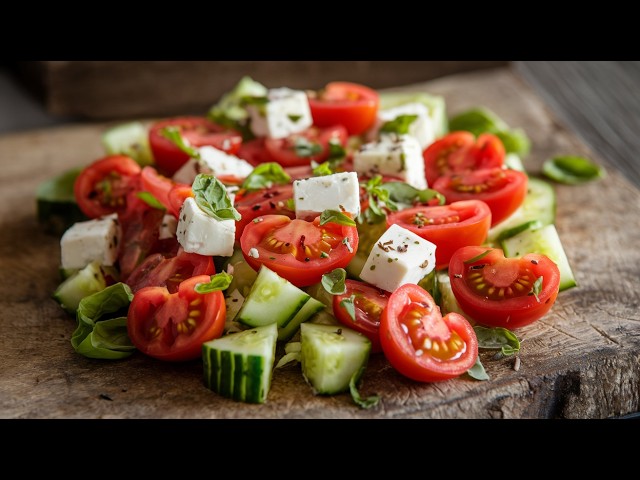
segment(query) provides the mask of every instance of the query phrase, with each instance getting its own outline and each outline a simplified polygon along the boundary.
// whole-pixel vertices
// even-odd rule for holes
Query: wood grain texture
[[[203,387],[200,362],[178,365],[164,364],[138,354],[127,360],[111,362],[88,359],[76,354],[68,343],[76,321],[65,316],[50,296],[58,282],[59,247],[57,239],[44,235],[36,224],[33,192],[39,182],[69,167],[85,164],[101,155],[99,140],[103,125],[67,127],[0,137],[1,190],[0,215],[0,364],[0,416],[38,418],[379,418],[588,418],[620,415],[640,410],[640,250],[636,247],[640,224],[640,192],[615,170],[603,181],[578,187],[558,186],[557,227],[580,287],[561,293],[551,312],[542,320],[518,331],[522,343],[520,371],[513,371],[514,358],[491,360],[491,353],[481,355],[492,380],[484,383],[462,378],[436,384],[418,384],[398,375],[380,355],[372,357],[361,388],[363,394],[378,393],[383,397],[379,409],[363,411],[353,405],[348,394],[331,397],[314,397],[295,366],[276,371],[266,405],[246,405],[221,398]],[[524,164],[535,173],[545,158],[555,153],[593,153],[559,124],[532,91],[507,68],[493,71],[460,75],[410,87],[445,95],[451,114],[478,104],[492,108],[511,125],[525,128],[535,146]]]

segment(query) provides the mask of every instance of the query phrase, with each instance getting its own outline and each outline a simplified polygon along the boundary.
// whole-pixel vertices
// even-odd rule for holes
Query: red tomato
[[[304,165],[292,167],[284,167],[285,172],[290,176],[292,181],[296,180],[309,178],[313,176],[313,169],[310,164],[308,165]]]
[[[528,177],[523,172],[500,168],[484,169],[468,173],[449,175],[439,178],[431,187],[444,195],[448,203],[474,199],[484,201],[491,210],[491,226],[496,225],[511,215],[523,202],[527,192]]]
[[[424,206],[407,209],[392,213],[387,216],[387,225],[396,224],[411,231],[436,245],[436,268],[440,269],[447,268],[451,257],[458,248],[469,245],[481,245],[486,240],[491,221],[491,212],[486,203],[476,200],[469,200],[441,206]]]
[[[176,293],[170,294],[166,287],[146,287],[136,292],[130,305],[127,320],[128,333],[134,345],[143,353],[160,360],[171,361],[183,361],[201,358],[202,343],[221,336],[225,323],[226,309],[222,292],[218,291],[200,295],[194,289],[197,284],[210,282],[210,275],[193,276],[180,284]]]
[[[452,290],[462,310],[477,322],[487,325],[504,327],[509,329],[522,327],[536,321],[547,313],[555,301],[559,291],[560,274],[557,265],[546,256],[537,254],[528,254],[520,258],[505,258],[502,250],[476,246],[470,246],[459,249],[450,260],[449,273]],[[534,296],[534,284],[538,278],[542,278],[541,291]],[[490,252],[475,261],[470,261],[488,251]]]
[[[171,126],[179,128],[182,135],[194,148],[209,145],[234,155],[239,149],[242,143],[242,136],[237,132],[212,122],[202,117],[180,117],[160,121],[155,123],[150,127],[149,140],[155,162],[159,170],[170,177],[189,159],[189,155],[180,150],[175,144],[166,138],[160,133],[163,128]]]
[[[423,153],[425,165],[425,175],[430,186],[439,178],[444,175],[469,172],[477,169],[499,167],[504,164],[505,151],[502,143],[499,138],[494,135],[486,133],[479,136],[477,141],[471,132],[457,131],[446,135],[429,146]]]
[[[263,215],[256,218],[246,226],[240,240],[241,249],[247,262],[256,271],[263,264],[298,287],[311,285],[320,281],[323,274],[336,268],[344,268],[355,255],[358,245],[358,235],[356,226],[346,226],[330,223],[320,226],[318,216],[314,221],[310,222],[281,215]],[[257,258],[248,254],[254,249],[258,253]]]
[[[379,329],[380,323],[380,319],[382,312],[387,305],[390,294],[363,282],[348,279],[345,283],[346,287],[346,292],[341,295],[337,295],[333,296],[333,310],[336,317],[341,323],[365,335],[372,343],[372,352],[376,353],[381,351]],[[353,301],[355,312],[355,322],[351,317],[347,311],[341,303],[344,299],[350,299],[353,294],[354,298]]]
[[[179,213],[182,206],[187,197],[194,197],[193,191],[190,185],[186,184],[175,184],[169,192],[168,195],[169,207],[168,211],[177,218],[179,217]]]
[[[431,382],[445,380],[459,376],[473,366],[478,355],[478,342],[473,328],[463,316],[452,312],[443,317],[430,294],[415,284],[405,284],[392,293],[387,306],[382,313],[380,324],[380,337],[382,348],[391,365],[402,374],[416,381]]]
[[[236,224],[236,241],[239,241],[242,234],[247,224],[257,217],[263,215],[284,215],[292,219],[295,219],[295,211],[288,207],[288,200],[293,199],[293,185],[279,185],[266,189],[250,192],[240,192],[236,195],[235,206],[242,218]]]
[[[238,157],[245,160],[255,167],[262,163],[274,162],[274,160],[265,147],[265,138],[256,138],[242,144],[237,154]]]
[[[169,192],[175,184],[174,181],[158,173],[156,169],[150,166],[145,166],[141,171],[142,190],[150,192],[168,211],[171,207],[169,200]]]
[[[87,217],[96,218],[116,212],[124,212],[127,207],[127,198],[129,193],[139,189],[141,167],[130,157],[119,155],[112,155],[95,161],[83,169],[76,180],[74,186],[74,195],[79,208]]]
[[[319,127],[327,127],[338,124],[344,125],[350,135],[358,135],[372,127],[375,122],[379,106],[379,96],[377,92],[365,86],[347,82],[331,82],[322,90],[315,95],[309,95],[309,103],[314,124]]]
[[[313,161],[320,163],[327,159],[329,155],[329,143],[331,140],[338,141],[344,148],[348,136],[347,131],[342,125],[335,125],[326,128],[320,129],[316,127],[312,127],[302,132],[291,135],[283,139],[275,139],[267,138],[265,141],[265,146],[271,158],[280,164],[284,167],[290,167],[308,165]],[[296,145],[302,141],[319,149],[318,153],[311,155],[299,156],[296,150]]]

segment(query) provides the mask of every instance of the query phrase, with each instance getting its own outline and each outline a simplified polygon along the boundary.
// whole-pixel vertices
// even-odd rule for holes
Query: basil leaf
[[[330,163],[331,162],[327,161],[318,165],[314,168],[312,172],[314,176],[323,176],[330,175],[334,173],[330,167]]]
[[[530,151],[531,143],[525,132],[521,129],[514,129],[510,130],[497,131],[495,134],[502,142],[506,152],[509,153],[515,153],[521,156],[526,156]]]
[[[380,132],[391,133],[395,133],[400,135],[409,133],[409,126],[419,117],[416,115],[400,115],[394,119],[383,124],[380,129]]]
[[[461,130],[468,131],[477,136],[486,132],[495,133],[495,132],[509,129],[508,125],[493,112],[491,110],[481,107],[476,107],[461,113],[455,116],[449,120],[449,128],[451,132]]]
[[[386,219],[386,214],[385,207],[392,211],[396,211],[398,208],[395,203],[391,200],[389,191],[383,187],[382,175],[376,175],[365,183],[359,185],[364,189],[369,201],[369,205],[367,209],[358,216],[358,221],[363,224],[363,220],[370,224],[379,223]]]
[[[264,188],[269,188],[276,184],[287,184],[291,181],[291,177],[285,172],[281,165],[275,162],[268,162],[257,166],[242,183],[241,188],[248,190],[258,190]]]
[[[606,177],[606,172],[604,169],[587,158],[576,156],[559,156],[543,162],[542,172],[548,177],[560,183],[569,184],[578,184]]]
[[[538,303],[540,303],[539,294],[541,293],[543,284],[543,277],[541,276],[535,280],[533,284],[532,289],[529,293],[529,295],[534,295]]]
[[[86,297],[81,300],[77,311],[77,329],[72,333],[71,343],[74,349],[79,353],[90,358],[107,359],[121,359],[130,356],[135,349],[128,336],[126,322],[126,311],[133,297],[130,287],[123,283],[117,283],[99,292]]]
[[[333,295],[340,295],[346,293],[346,286],[345,282],[346,278],[346,273],[345,269],[341,268],[336,268],[330,272],[322,275],[321,283],[325,290],[329,293]]]
[[[478,356],[475,363],[466,373],[473,379],[481,381],[490,380],[490,378],[481,362]]]
[[[140,191],[136,193],[137,197],[153,208],[161,210],[166,210],[166,208],[152,193],[145,191]]]
[[[267,96],[266,95],[262,96],[254,96],[249,95],[241,97],[239,103],[244,106],[249,105],[266,105],[269,101]]]
[[[193,182],[192,187],[196,202],[201,209],[210,216],[220,221],[225,220],[232,219],[239,221],[242,217],[233,206],[230,200],[225,186],[216,178],[212,175],[206,174],[198,174]]]
[[[194,292],[201,294],[206,294],[221,290],[226,290],[229,286],[233,280],[233,276],[228,274],[224,271],[210,276],[210,282],[206,283],[199,283],[195,285]]]
[[[293,148],[297,156],[303,158],[312,156],[321,153],[323,149],[321,145],[317,143],[310,142],[306,137],[300,136],[295,139]]]
[[[319,225],[323,225],[327,223],[335,223],[340,225],[351,226],[356,226],[356,222],[351,218],[347,215],[341,212],[334,210],[326,210],[321,213]]]
[[[388,182],[381,185],[381,189],[388,191],[388,200],[392,200],[392,203],[404,204],[408,206],[414,205],[416,203],[425,204],[437,197],[440,206],[445,204],[445,197],[440,193],[432,189],[419,190],[412,186],[404,182],[397,182]]]
[[[480,326],[473,326],[478,340],[478,347],[486,349],[500,349],[503,355],[508,356],[517,353],[520,349],[520,342],[515,334],[506,328],[498,327],[488,328]]]
[[[470,264],[475,262],[483,258],[489,254],[492,250],[493,249],[489,249],[485,251],[472,258],[467,260],[462,263],[466,264]]]
[[[328,142],[329,154],[328,160],[343,159],[346,155],[346,149],[342,145],[339,140],[333,138]]]
[[[355,299],[355,295],[352,295],[348,298],[346,298],[340,301],[339,305],[345,309],[349,316],[350,316],[351,320],[355,322],[355,307],[354,303]]]
[[[174,126],[168,126],[160,130],[161,135],[166,138],[170,141],[181,150],[192,158],[200,159],[200,155],[199,151],[188,144],[182,136],[178,127]]]
[[[380,399],[379,395],[373,395],[366,398],[362,398],[357,388],[356,383],[356,379],[361,377],[366,367],[362,366],[358,371],[354,372],[350,380],[349,385],[349,389],[353,400],[360,408],[367,409],[377,406],[379,403]]]

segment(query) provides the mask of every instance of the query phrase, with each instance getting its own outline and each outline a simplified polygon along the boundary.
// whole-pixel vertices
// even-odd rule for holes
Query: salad
[[[61,234],[61,283],[52,296],[78,323],[70,342],[79,355],[108,360],[122,360],[138,351],[161,362],[202,361],[204,384],[216,393],[240,402],[265,403],[273,374],[296,363],[315,394],[331,395],[348,392],[363,409],[377,405],[378,396],[362,398],[357,389],[370,355],[383,355],[397,372],[417,382],[436,382],[467,375],[478,380],[490,379],[479,360],[478,349],[496,349],[499,356],[518,354],[517,329],[540,319],[552,308],[559,292],[577,285],[555,227],[555,196],[552,184],[527,174],[521,161],[531,147],[524,131],[511,128],[488,109],[476,108],[447,119],[444,99],[424,93],[379,93],[363,85],[335,81],[319,91],[268,88],[247,77],[210,109],[207,117],[181,117],[158,121],[148,126],[135,121],[109,129],[103,137],[106,156],[42,184],[37,193],[39,219]],[[559,157],[546,162],[543,173],[554,180],[575,184],[601,177],[605,171],[582,157]]]

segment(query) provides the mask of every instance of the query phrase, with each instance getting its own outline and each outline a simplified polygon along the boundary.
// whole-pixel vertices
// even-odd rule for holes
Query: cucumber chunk
[[[68,314],[75,315],[81,300],[85,297],[101,291],[106,288],[106,282],[98,262],[94,261],[82,269],[73,274],[61,283],[52,296]]]
[[[102,142],[105,149],[109,155],[122,154],[130,157],[142,166],[151,165],[153,162],[153,158],[149,144],[147,128],[140,122],[131,122],[116,126],[106,131],[102,137]]]
[[[270,388],[274,361],[277,335],[276,323],[232,334],[204,343],[202,348],[203,352],[204,384],[215,392],[225,397],[249,403],[265,403]]]
[[[298,312],[292,320],[284,327],[278,329],[278,341],[287,341],[292,338],[299,328],[302,323],[310,319],[311,317],[325,308],[325,304],[311,297]]]
[[[76,222],[84,221],[88,219],[81,211],[76,202],[74,192],[74,183],[82,168],[75,168],[65,172],[54,178],[41,183],[36,190],[37,212],[37,217],[40,224],[44,227],[45,231],[56,235],[60,235]]]
[[[410,103],[419,103],[424,104],[427,108],[435,129],[435,134],[438,138],[448,132],[448,121],[446,113],[446,106],[444,98],[440,96],[431,95],[423,92],[380,92],[380,109],[384,110]]]
[[[528,230],[515,236],[503,241],[501,245],[506,257],[520,257],[528,253],[537,253],[545,255],[555,262],[560,271],[560,291],[576,286],[577,284],[555,226],[552,224],[537,230]]]
[[[362,370],[367,364],[371,348],[371,341],[361,334],[343,326],[333,326],[308,323],[303,323],[301,327],[301,358],[302,372],[305,379],[311,386],[315,394],[337,394],[349,390],[349,383],[353,375]],[[360,378],[355,378],[356,383]]]

